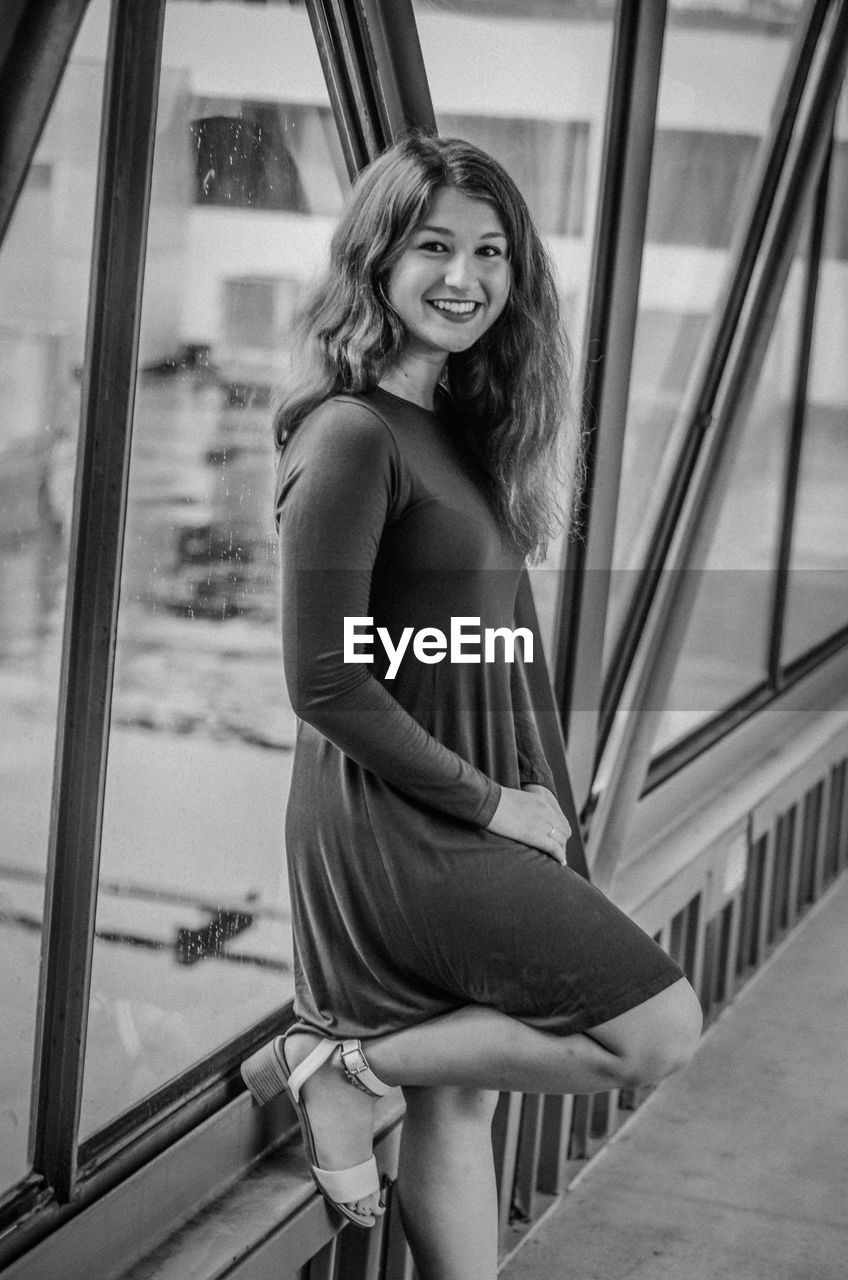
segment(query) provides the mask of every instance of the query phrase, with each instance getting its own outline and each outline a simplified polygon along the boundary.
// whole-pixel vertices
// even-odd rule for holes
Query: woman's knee
[[[691,1059],[702,1031],[702,1010],[694,990],[684,978],[661,993],[600,1028],[594,1028],[589,1034],[615,1053],[616,1061],[611,1068],[617,1084],[627,1087],[636,1087],[655,1083],[679,1070]]]

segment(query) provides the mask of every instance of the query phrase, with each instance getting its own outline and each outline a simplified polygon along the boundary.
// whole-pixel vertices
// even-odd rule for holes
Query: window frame
[[[84,1211],[91,1214],[76,1243],[74,1262],[83,1270],[85,1253],[121,1239],[127,1252],[144,1232],[125,1206],[144,1204],[145,1223],[160,1236],[241,1173],[264,1151],[296,1132],[288,1107],[272,1105],[259,1119],[238,1077],[238,1060],[286,1022],[290,1005],[256,1025],[78,1146],[78,1131],[118,595],[141,293],[165,0],[139,6],[112,0],[82,416],[83,436],[76,485],[72,554],[75,571],[67,612],[45,928],[47,950],[42,977],[42,1017],[36,1066],[34,1173],[0,1199],[0,1262],[24,1273],[28,1250],[53,1232],[57,1259],[65,1246],[58,1230]],[[610,382],[596,426],[611,433],[611,406],[627,394],[635,319],[633,264],[622,272],[622,246],[633,238],[645,211],[654,115],[648,137],[615,130],[651,98],[666,17],[666,0],[624,0],[617,6],[615,66],[604,147],[606,196],[597,224],[591,292],[595,334],[602,334]],[[410,0],[306,0],[351,177],[408,124],[436,127]],[[557,734],[546,743],[579,840],[577,814],[589,785],[598,742],[597,723],[587,735],[573,710],[575,688],[598,711],[601,686],[599,655],[606,613],[606,587],[586,569],[609,542],[614,521],[621,450],[596,458],[588,503],[590,535],[563,578],[571,585],[559,601],[557,700],[561,724],[570,728],[572,778]],[[13,209],[88,0],[46,5],[35,0],[15,0],[14,19],[0,35],[0,102],[13,106],[0,135],[0,201],[0,239]],[[652,807],[660,813],[668,795],[688,795],[719,761],[762,733],[748,711],[741,733],[703,744],[694,767],[656,778]],[[731,341],[733,308],[741,312],[766,214],[780,175],[779,143],[760,176],[766,192],[734,273],[716,349]],[[842,677],[848,636],[805,659],[781,692],[789,696]],[[814,49],[831,0],[809,0],[802,51]],[[640,175],[636,189],[615,198],[611,183],[626,170]],[[632,311],[608,346],[615,307],[624,299]],[[533,690],[538,706],[553,706],[551,689],[542,677]],[[702,402],[695,415],[693,437],[706,425]],[[587,762],[571,795],[575,758]],[[640,607],[651,600],[646,577]]]

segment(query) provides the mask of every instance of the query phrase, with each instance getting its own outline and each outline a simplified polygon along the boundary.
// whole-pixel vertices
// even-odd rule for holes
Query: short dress
[[[374,1037],[471,1004],[489,1006],[536,1027],[564,1036],[606,1022],[680,979],[682,971],[656,943],[586,880],[539,850],[487,831],[503,786],[555,785],[540,744],[527,687],[521,636],[508,651],[523,556],[496,518],[486,479],[455,410],[428,411],[379,388],[364,395],[336,395],[315,409],[292,431],[279,457],[277,495],[282,567],[284,671],[298,726],[286,820],[286,847],[294,933],[295,1013],[304,1022],[331,1036]],[[408,644],[392,669],[388,650],[399,651],[404,634]]]

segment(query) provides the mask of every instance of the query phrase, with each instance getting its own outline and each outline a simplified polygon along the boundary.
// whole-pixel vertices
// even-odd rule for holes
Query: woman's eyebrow
[[[455,233],[451,228],[439,227],[427,224],[418,228],[419,233],[425,232],[437,234],[448,237],[453,236]],[[507,237],[505,233],[497,231],[488,231],[480,235],[479,239],[500,238],[506,240]]]

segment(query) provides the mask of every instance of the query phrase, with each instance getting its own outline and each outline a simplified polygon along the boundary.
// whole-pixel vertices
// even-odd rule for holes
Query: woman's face
[[[468,349],[493,324],[506,305],[511,279],[507,237],[500,217],[491,204],[467,196],[453,188],[439,188],[426,215],[388,275],[387,292],[389,300],[408,329],[409,337],[405,353],[440,358]]]

